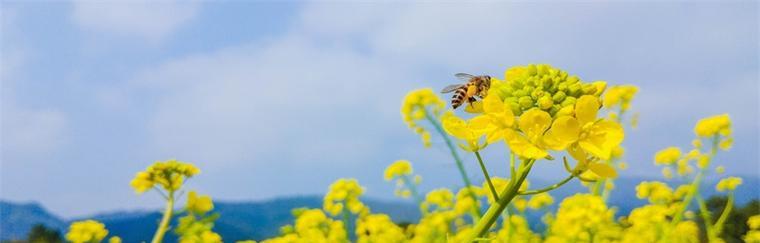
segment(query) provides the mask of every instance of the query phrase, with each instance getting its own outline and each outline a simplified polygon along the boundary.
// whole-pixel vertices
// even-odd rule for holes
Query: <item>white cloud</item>
[[[93,1],[76,1],[74,5],[73,18],[83,29],[106,33],[128,38],[133,37],[143,38],[152,41],[160,41],[177,30],[185,23],[191,20],[199,12],[199,2],[181,1],[105,1],[101,2]]]

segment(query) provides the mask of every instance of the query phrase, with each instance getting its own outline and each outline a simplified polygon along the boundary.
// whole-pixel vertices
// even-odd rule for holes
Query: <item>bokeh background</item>
[[[716,158],[729,174],[756,179],[760,174],[758,133],[759,91],[758,5],[757,1],[645,2],[434,3],[267,2],[261,1],[191,2],[115,2],[1,1],[2,140],[0,174],[0,200],[39,202],[59,215],[70,218],[106,211],[154,208],[161,204],[158,195],[136,196],[129,186],[130,178],[154,161],[173,158],[197,164],[203,171],[189,186],[223,201],[261,200],[293,195],[321,195],[335,178],[355,177],[366,187],[368,197],[393,199],[393,184],[382,181],[383,168],[397,159],[410,159],[423,179],[422,190],[460,186],[458,173],[441,139],[434,136],[432,149],[424,149],[418,137],[404,126],[399,111],[402,99],[409,90],[425,87],[440,88],[456,82],[453,73],[464,72],[502,77],[506,67],[535,63],[547,63],[569,71],[587,81],[605,80],[611,84],[633,84],[641,87],[632,109],[640,114],[639,128],[627,131],[625,144],[629,168],[620,174],[628,178],[661,178],[659,169],[652,164],[654,152],[669,145],[688,146],[693,136],[692,126],[699,118],[727,112],[734,123],[735,147]],[[554,181],[564,173],[560,163],[545,162],[534,168],[535,179]],[[506,177],[506,163],[500,149],[486,152],[485,159],[493,174]],[[472,179],[480,178],[474,158],[465,157]]]

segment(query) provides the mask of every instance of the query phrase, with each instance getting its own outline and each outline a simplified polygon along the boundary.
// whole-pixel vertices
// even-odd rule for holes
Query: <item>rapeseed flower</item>
[[[151,165],[144,171],[138,172],[134,179],[130,183],[138,194],[142,193],[152,188],[157,184],[167,191],[175,191],[179,189],[186,179],[200,173],[200,170],[192,164],[174,160],[169,160],[164,162],[158,161]]]
[[[694,128],[695,134],[700,137],[712,137],[718,135],[727,137],[732,135],[731,126],[731,121],[728,114],[723,114],[700,119]]]
[[[426,130],[423,126],[418,123],[419,121],[428,119],[437,120],[443,113],[445,105],[445,102],[438,97],[433,90],[428,88],[411,91],[407,94],[402,105],[401,110],[402,117],[407,126],[421,136],[425,147],[431,147],[431,137],[430,132]]]
[[[108,230],[106,229],[104,224],[94,220],[85,220],[81,221],[77,221],[71,224],[68,231],[65,236],[66,240],[75,243],[98,243],[102,241],[108,234]]]
[[[619,106],[621,112],[625,112],[630,108],[630,104],[638,90],[638,87],[631,85],[620,85],[618,86],[612,86],[607,89],[604,94],[603,99],[604,105],[610,107]]]
[[[720,192],[727,191],[733,191],[737,188],[736,187],[742,184],[742,179],[738,177],[730,177],[722,179],[718,182],[716,186],[716,190]]]
[[[680,159],[682,154],[681,149],[677,147],[669,147],[664,149],[657,152],[654,159],[656,164],[667,165],[673,164],[674,163]]]
[[[324,210],[334,217],[344,212],[349,212],[358,215],[363,215],[369,213],[369,208],[362,203],[359,198],[364,192],[364,190],[355,179],[340,179],[331,184],[328,192],[325,196],[323,206]]]

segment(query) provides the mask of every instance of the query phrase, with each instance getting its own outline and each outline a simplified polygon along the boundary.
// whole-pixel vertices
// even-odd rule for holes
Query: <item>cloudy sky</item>
[[[154,161],[174,158],[195,163],[204,171],[188,185],[219,200],[257,200],[297,194],[322,194],[333,180],[343,177],[358,177],[370,196],[391,199],[393,185],[382,181],[382,169],[396,159],[409,159],[424,178],[423,189],[459,186],[457,171],[440,139],[435,138],[433,148],[424,150],[418,138],[406,128],[399,114],[400,101],[409,90],[424,87],[440,88],[453,82],[453,72],[487,73],[499,77],[508,66],[547,62],[589,81],[605,80],[612,84],[635,84],[642,88],[633,109],[640,113],[640,126],[626,135],[629,167],[622,175],[628,177],[659,177],[659,170],[651,162],[655,151],[670,145],[688,146],[693,135],[692,126],[700,117],[729,112],[736,132],[735,148],[717,157],[731,175],[760,176],[758,157],[758,6],[757,2],[584,3],[359,3],[287,3],[239,1],[191,3],[63,2],[42,1],[29,3],[2,1],[1,77],[2,83],[2,161],[0,175],[0,199],[16,201],[38,201],[60,215],[74,217],[109,210],[159,207],[159,196],[151,194],[136,196],[128,184],[133,175]],[[548,162],[538,165],[534,177],[551,181],[562,175],[561,164]],[[495,175],[506,176],[501,148],[488,151],[485,159]],[[465,155],[472,178],[480,178],[473,158]]]

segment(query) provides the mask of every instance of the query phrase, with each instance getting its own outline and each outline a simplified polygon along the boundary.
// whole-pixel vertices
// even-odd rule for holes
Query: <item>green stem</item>
[[[571,175],[559,182],[544,188],[535,190],[531,190],[520,192],[517,193],[520,195],[529,195],[538,194],[550,191],[560,187],[561,186],[572,180],[575,176]]]
[[[514,178],[516,176],[515,163],[515,155],[514,153],[510,151],[510,178]],[[506,143],[505,144],[506,146]]]
[[[727,201],[723,211],[718,219],[715,223],[714,228],[714,233],[718,236],[722,233],[723,227],[727,219],[733,208],[734,200],[734,194],[733,192],[729,192]]]
[[[529,173],[535,161],[534,159],[530,159],[519,169],[519,178],[514,178],[508,187],[503,190],[501,198],[489,207],[489,208],[481,219],[475,225],[471,234],[465,242],[472,242],[486,235],[489,230],[501,213],[509,204],[514,197],[518,194],[517,192]]]
[[[419,107],[424,111],[425,117],[433,126],[438,133],[444,138],[446,144],[449,149],[451,154],[455,161],[463,181],[470,195],[475,202],[479,201],[477,197],[472,190],[468,190],[471,188],[472,184],[467,176],[462,160],[459,156],[451,140],[437,121],[433,119],[430,113],[423,107]],[[477,217],[480,217],[481,215],[480,209],[476,208],[475,212]]]
[[[714,228],[712,226],[712,218],[704,200],[702,198],[698,192],[695,196],[698,205],[700,210],[700,215],[702,218],[704,222],[707,235],[710,242],[712,242],[715,238],[716,237]]]
[[[174,204],[174,191],[170,191],[168,194],[166,207],[161,221],[160,222],[159,227],[155,233],[153,238],[151,242],[154,243],[161,243],[170,223],[173,212]]]
[[[691,184],[689,192],[686,196],[680,208],[676,212],[675,216],[671,222],[671,226],[674,226],[681,222],[683,218],[683,214],[688,208],[690,203],[698,192],[701,181],[709,165],[710,160],[714,157],[717,152],[719,137],[717,136],[713,137],[712,146],[710,153],[708,156],[708,164],[702,169],[700,169]],[[709,224],[709,221],[704,223]]]
[[[489,174],[485,166],[481,156],[478,151],[474,152],[478,160],[481,169],[485,177],[486,181],[493,196],[496,201],[498,201],[498,195],[492,182]]]
[[[411,192],[413,197],[414,197],[418,204],[419,206],[422,202],[422,199],[418,193],[415,185],[412,180],[407,176],[409,175],[403,175],[401,178],[408,187]]]

